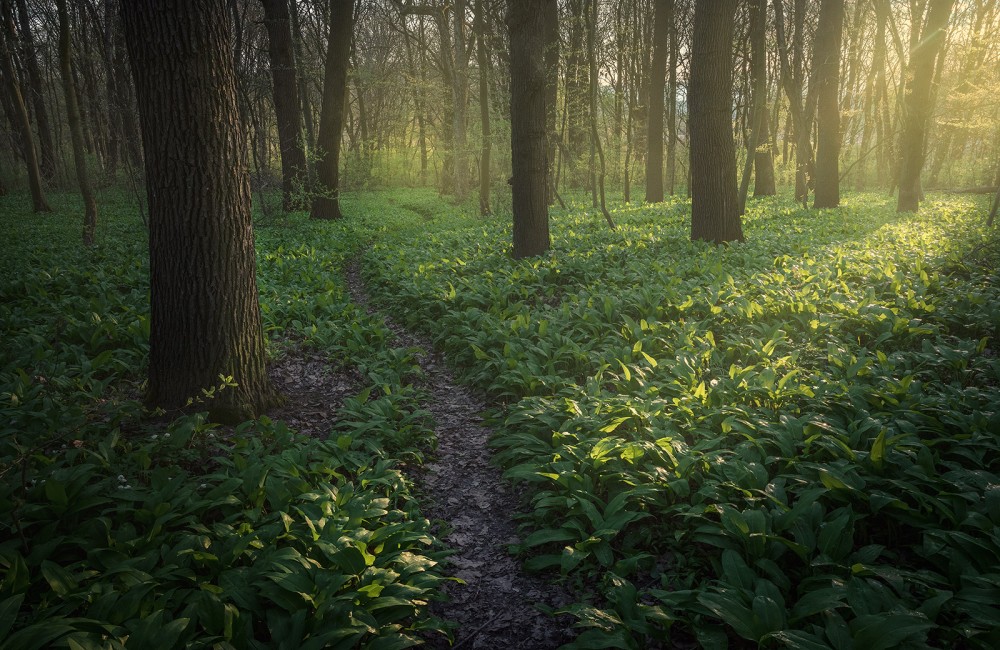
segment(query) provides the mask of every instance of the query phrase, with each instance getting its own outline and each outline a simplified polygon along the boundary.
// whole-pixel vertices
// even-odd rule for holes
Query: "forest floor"
[[[448,599],[431,604],[431,613],[455,624],[455,643],[451,646],[439,636],[429,641],[429,648],[536,649],[556,648],[571,640],[570,617],[554,618],[542,612],[538,605],[558,608],[571,602],[565,590],[524,573],[520,562],[508,554],[508,545],[520,543],[514,518],[519,502],[498,468],[490,463],[491,453],[488,442],[492,433],[479,416],[487,405],[466,388],[458,384],[430,342],[397,324],[387,315],[381,314],[395,337],[395,345],[422,349],[417,358],[430,399],[423,406],[432,414],[436,426],[437,449],[416,479],[418,490],[426,501],[424,512],[434,523],[435,532],[454,553],[449,557],[450,573],[464,582],[451,582],[445,590]],[[347,284],[354,303],[376,314],[359,271],[356,259],[346,269]]]

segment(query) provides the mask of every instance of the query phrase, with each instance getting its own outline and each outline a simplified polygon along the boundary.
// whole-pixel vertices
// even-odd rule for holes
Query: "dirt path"
[[[412,334],[386,316],[386,324],[394,332],[397,346],[421,348],[429,352],[417,356],[431,394],[425,406],[435,418],[438,443],[436,454],[417,481],[426,501],[423,510],[430,519],[444,521],[443,540],[456,552],[450,558],[452,574],[464,580],[466,584],[451,584],[447,590],[449,602],[432,604],[431,612],[458,625],[454,647],[496,650],[546,650],[558,647],[574,638],[568,630],[572,619],[566,617],[556,620],[540,612],[534,605],[541,602],[555,609],[569,602],[564,590],[522,573],[520,563],[507,553],[507,545],[518,542],[517,527],[512,518],[518,507],[517,499],[497,468],[489,465],[490,453],[487,443],[492,432],[482,424],[479,414],[486,408],[482,401],[458,384],[428,341]],[[346,268],[347,284],[354,302],[374,313],[355,260]],[[434,640],[427,647],[449,648],[445,640]]]

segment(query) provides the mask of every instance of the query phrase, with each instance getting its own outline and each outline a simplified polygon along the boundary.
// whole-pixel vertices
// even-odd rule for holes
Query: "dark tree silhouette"
[[[664,201],[663,166],[665,93],[667,57],[674,7],[674,0],[655,0],[652,52],[652,60],[650,69],[648,135],[648,149],[646,163],[646,184],[645,201],[651,203]]]
[[[265,369],[265,350],[255,273],[255,255],[244,135],[240,127],[228,9],[225,0],[131,0],[120,5],[133,71],[145,153],[148,197],[151,307],[148,404],[174,410],[220,384],[220,377],[231,377],[236,384],[216,393],[209,406],[212,419],[229,423],[259,415],[277,399]]]
[[[347,91],[347,72],[354,19],[354,2],[350,0],[331,2],[329,34],[326,57],[322,104],[317,147],[316,194],[312,204],[311,219],[338,219],[342,217],[339,201],[339,163],[344,117],[345,100]]]
[[[518,258],[537,256],[548,250],[550,245],[546,190],[547,172],[546,107],[545,103],[546,85],[545,45],[544,23],[537,18],[543,14],[545,5],[557,0],[509,0],[507,20],[510,35],[512,186],[513,236],[513,257]]]
[[[283,209],[289,211],[296,209],[295,194],[303,189],[306,173],[306,161],[301,128],[301,103],[299,98],[288,0],[262,0],[264,20],[268,35],[268,51],[272,77],[272,85],[279,144],[281,156]]]
[[[97,215],[96,201],[91,186],[86,162],[82,128],[72,65],[69,15],[66,0],[57,0],[57,8],[59,27],[59,58],[67,115],[70,131],[75,171],[79,188],[84,202],[83,242],[87,247],[94,243]]]
[[[22,152],[26,165],[34,212],[52,212],[43,192],[41,171],[34,143],[28,114],[20,87],[11,49],[14,38],[14,28],[11,10],[8,0],[0,0],[0,55],[0,62],[4,92],[7,96],[9,115],[10,120],[18,135],[22,145]]]
[[[711,2],[696,2],[695,9],[689,93],[690,116],[689,123],[691,156],[692,240],[703,240],[719,243],[743,240],[736,183],[736,164],[732,128],[733,50],[732,46],[734,21],[738,0],[719,0]]]

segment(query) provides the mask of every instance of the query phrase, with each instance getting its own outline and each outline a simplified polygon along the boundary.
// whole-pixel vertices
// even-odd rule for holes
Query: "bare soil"
[[[429,638],[427,647],[520,650],[548,650],[571,641],[574,635],[569,631],[572,619],[567,616],[555,618],[540,611],[538,604],[556,609],[571,602],[564,589],[524,573],[520,563],[508,553],[508,546],[520,542],[514,517],[519,503],[509,484],[502,479],[500,470],[490,464],[491,453],[487,443],[492,433],[480,416],[486,406],[480,398],[458,383],[428,341],[401,327],[382,313],[399,346],[420,348],[426,352],[417,355],[430,395],[424,406],[432,415],[436,424],[437,450],[415,480],[422,499],[424,513],[436,524],[436,533],[454,552],[446,569],[465,583],[451,583],[446,589],[447,601],[432,603],[430,612],[457,625],[453,647],[442,637]],[[346,270],[348,288],[355,303],[375,313],[354,260]]]

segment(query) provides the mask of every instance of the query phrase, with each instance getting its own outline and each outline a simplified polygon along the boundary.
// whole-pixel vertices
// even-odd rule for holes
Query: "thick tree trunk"
[[[920,176],[925,157],[925,134],[928,122],[933,111],[932,88],[935,61],[943,43],[954,0],[930,0],[926,22],[918,42],[911,52],[907,75],[906,90],[903,101],[903,122],[900,140],[900,168],[897,212],[917,212],[921,193]]]
[[[646,188],[645,199],[647,203],[660,202],[664,200],[663,174],[664,116],[665,109],[664,99],[667,56],[671,26],[673,20],[674,0],[655,0],[652,54],[649,88],[648,147],[646,161],[645,180]]]
[[[480,214],[487,215],[491,214],[490,201],[491,133],[488,86],[489,82],[489,60],[485,45],[486,29],[486,19],[482,0],[476,0],[475,7],[475,20],[477,36],[477,64],[479,68],[479,94],[482,140],[479,181],[479,192]]]
[[[45,105],[42,78],[37,59],[34,38],[30,28],[30,20],[27,8],[26,0],[17,0],[18,17],[23,51],[22,59],[28,83],[27,92],[34,113],[35,123],[39,137],[40,171],[45,180],[52,180],[56,175],[57,167],[51,127],[49,122],[48,111]]]
[[[550,241],[546,194],[547,165],[546,156],[546,121],[545,98],[546,82],[544,48],[544,23],[536,18],[544,11],[543,5],[557,0],[509,0],[507,19],[510,37],[512,184],[513,235],[513,256],[518,259],[540,255],[549,249]]]
[[[692,239],[720,243],[743,240],[736,183],[735,147],[732,132],[733,62],[732,44],[734,21],[738,0],[717,0],[696,3],[689,88],[690,117],[689,122],[691,153]]]
[[[151,315],[148,404],[170,410],[182,408],[215,388],[208,406],[210,417],[220,422],[234,422],[260,415],[278,399],[265,370],[266,355],[255,275],[255,254],[245,140],[240,126],[229,18],[224,0],[131,0],[120,5],[134,76],[145,151],[149,213]],[[218,391],[224,377],[228,386]]]
[[[342,217],[339,202],[339,163],[347,87],[347,74],[354,17],[354,1],[331,2],[329,33],[326,57],[322,104],[317,147],[316,184],[311,213],[312,219],[338,219]]]
[[[84,202],[83,242],[86,247],[94,244],[97,215],[96,201],[91,186],[86,162],[77,94],[73,82],[69,19],[67,0],[57,0],[57,8],[59,27],[59,61],[71,138],[75,170],[80,191]]]
[[[12,126],[18,132],[23,145],[23,154],[26,165],[34,212],[52,212],[46,200],[42,186],[42,178],[27,111],[20,88],[11,50],[10,50],[13,31],[13,24],[9,4],[4,0],[0,0],[2,12],[0,19],[3,23],[0,27],[0,63],[4,85],[10,104]]]
[[[839,94],[841,44],[844,18],[844,0],[822,0],[814,49],[813,65],[816,69],[815,78],[817,85],[817,146],[814,208],[830,208],[839,206],[840,117]]]
[[[282,178],[282,208],[287,212],[302,207],[295,197],[300,196],[305,182],[306,162],[301,126],[301,111],[296,74],[288,0],[263,0],[264,20],[268,35],[268,51],[271,68],[273,96],[281,158]]]

